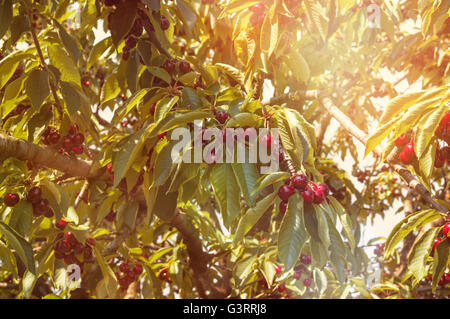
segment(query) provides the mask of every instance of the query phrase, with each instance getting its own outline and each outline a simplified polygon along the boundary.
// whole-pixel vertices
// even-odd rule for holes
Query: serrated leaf
[[[109,51],[109,49],[112,43],[111,37],[107,37],[94,45],[89,54],[89,55],[86,67],[88,69],[96,63],[98,63],[98,62],[100,58],[105,52]]]
[[[117,97],[121,90],[119,84],[116,74],[111,74],[106,80],[104,85],[103,86],[101,94],[101,99],[102,103],[108,102],[109,101]]]
[[[253,207],[255,205],[256,197],[255,195],[251,195],[251,191],[252,191],[259,176],[256,165],[251,163],[232,163],[232,167],[238,183],[246,201],[249,205]]]
[[[47,47],[48,52],[52,65],[56,67],[60,71],[61,77],[61,81],[69,82],[73,82],[74,85],[80,87],[81,78],[78,70],[71,57],[66,53],[61,45],[55,45],[51,45]]]
[[[433,293],[436,289],[436,287],[442,277],[445,270],[449,265],[450,247],[450,240],[442,240],[435,248],[434,255],[433,266],[432,289]]]
[[[408,269],[412,272],[414,276],[417,280],[421,280],[426,274],[426,260],[429,255],[435,239],[439,232],[439,228],[434,227],[428,230],[415,242],[413,247],[411,248],[411,252],[408,258]]]
[[[304,221],[303,198],[297,192],[289,198],[287,210],[281,224],[278,236],[278,254],[280,261],[284,264],[286,272],[294,267],[299,258],[302,249],[309,237],[306,231]]]
[[[119,1],[116,10],[111,13],[109,17],[110,21],[110,26],[111,36],[114,46],[118,47],[123,38],[128,34],[132,27],[137,13],[138,5],[138,0],[129,0],[127,1]]]
[[[326,291],[328,282],[327,278],[323,271],[322,271],[319,269],[315,268],[313,271],[313,273],[315,285],[317,288],[319,295],[320,296]]]
[[[155,115],[155,122],[160,121],[165,118],[175,104],[178,102],[179,98],[178,96],[173,96],[175,97],[167,97],[158,101],[156,105],[155,112],[154,117]]]
[[[233,245],[235,246],[240,243],[248,232],[258,221],[262,216],[267,209],[272,205],[276,196],[275,192],[268,195],[261,200],[258,201],[255,207],[250,207],[244,215],[240,220],[237,227],[233,240]]]
[[[287,172],[275,172],[267,175],[261,176],[257,181],[254,189],[251,193],[251,194],[255,194],[260,191],[260,190],[277,182],[285,179],[290,178],[290,174]]]
[[[230,65],[222,63],[216,63],[215,66],[217,67],[225,73],[227,74],[242,86],[245,86],[245,81],[244,76],[241,71],[234,67]]]
[[[94,254],[96,257],[98,264],[99,265],[104,278],[105,282],[106,289],[110,298],[114,298],[117,290],[118,284],[116,277],[114,273],[110,267],[106,262],[100,251],[94,246],[93,248]]]
[[[223,164],[216,163],[210,173],[210,181],[214,191],[214,193],[217,198],[223,220],[226,227],[229,227],[234,219],[240,212],[240,197],[239,186],[236,180],[231,164],[227,163],[221,163]]]
[[[167,83],[170,84],[172,79],[169,73],[164,69],[159,67],[151,66],[147,66],[147,70],[153,75],[163,80]]]
[[[413,230],[442,216],[436,210],[432,209],[425,210],[419,211],[409,215],[402,219],[393,229],[387,239],[385,248],[384,257],[387,258],[392,255],[393,252],[396,245]]]
[[[48,72],[44,70],[34,69],[36,70],[31,71],[24,85],[26,94],[28,95],[35,110],[39,110],[40,106],[49,95],[50,91],[48,80]]]
[[[70,116],[74,116],[81,108],[82,104],[82,99],[78,91],[73,85],[74,84],[62,81],[60,84],[61,88],[61,93],[64,99],[67,109],[68,112]]]
[[[4,36],[8,29],[12,20],[13,14],[13,9],[12,4],[13,4],[12,0],[2,0],[0,4],[0,39]]]
[[[35,274],[36,272],[34,259],[33,252],[32,248],[29,242],[28,242],[17,232],[9,226],[2,222],[0,222],[0,233],[4,235],[7,240],[9,245],[14,249],[15,249],[19,257],[28,269],[30,273]]]
[[[11,215],[9,222],[9,226],[18,232],[21,236],[27,236],[31,229],[33,218],[33,209],[31,203],[25,200],[21,200],[20,202],[13,207]]]

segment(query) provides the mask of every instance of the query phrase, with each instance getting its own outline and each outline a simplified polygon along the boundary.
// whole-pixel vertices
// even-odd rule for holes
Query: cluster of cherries
[[[79,129],[77,124],[72,124],[69,128],[68,134],[61,139],[60,133],[55,129],[51,127],[47,127],[45,131],[43,132],[41,140],[46,145],[55,145],[59,144],[59,151],[62,155],[65,151],[70,154],[75,154],[79,155],[83,153],[83,144],[85,140],[85,136],[81,133],[78,132]]]
[[[305,204],[308,205],[313,203],[318,204],[322,203],[328,195],[329,191],[327,184],[321,184],[317,185],[309,181],[307,175],[303,174],[298,174],[286,180],[284,185],[281,186],[278,191],[278,195],[282,201],[279,206],[279,210],[281,214],[285,214],[289,197],[295,193],[297,189],[302,196]]]
[[[412,163],[416,157],[414,150],[414,141],[413,139],[410,143],[408,134],[404,133],[398,137],[394,142],[394,144],[402,150],[399,157],[400,160],[403,164],[408,165]]]
[[[59,259],[63,259],[66,265],[77,264],[82,269],[85,262],[93,260],[93,253],[92,248],[95,244],[95,239],[91,237],[91,238],[86,239],[85,244],[78,241],[75,236],[72,232],[69,231],[65,233],[62,232],[58,234],[56,242],[54,246],[54,250],[55,258]],[[67,222],[62,219],[56,223],[56,227],[62,230],[66,227]]]
[[[300,262],[302,263],[294,267],[294,271],[293,278],[297,280],[301,278],[302,273],[309,271],[305,265],[307,265],[311,264],[312,260],[312,256],[309,254],[303,254],[303,252],[300,256]],[[311,285],[311,279],[313,275],[314,274],[310,273],[309,278],[305,278],[303,281],[303,285],[306,287],[310,287]]]
[[[265,10],[266,9],[264,3],[258,3],[253,6],[250,9],[253,13],[250,18],[250,22],[253,26],[257,26],[263,23],[264,20],[266,15]]]
[[[37,217],[42,216],[46,216],[44,217],[50,218],[54,216],[54,211],[50,208],[48,199],[42,198],[42,191],[40,187],[36,186],[35,186],[31,188],[30,188],[27,194],[27,200],[32,204],[33,208],[33,216]]]
[[[448,284],[450,284],[450,273],[444,273],[442,277],[441,277],[439,281],[439,285],[444,286]],[[429,282],[432,282],[432,274],[429,274],[427,278]]]
[[[119,266],[119,272],[115,272],[116,277],[119,283],[120,289],[124,291],[128,289],[129,285],[138,279],[139,275],[141,275],[143,271],[143,269],[142,265],[137,264],[133,264],[130,262],[122,262]]]
[[[178,66],[178,70],[183,74],[187,73],[191,71],[191,67],[189,63],[185,61],[178,61],[169,59],[165,61],[162,66],[169,74],[173,74],[176,70]]]

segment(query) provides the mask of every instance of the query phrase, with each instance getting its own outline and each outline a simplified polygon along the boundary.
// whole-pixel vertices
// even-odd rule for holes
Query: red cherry
[[[408,144],[407,144],[404,149],[401,153],[400,156],[400,160],[403,164],[407,165],[412,163],[415,157],[414,148],[412,143]]]
[[[136,38],[132,36],[128,36],[125,40],[125,44],[128,49],[131,49],[135,47],[137,43],[137,42]]]
[[[443,228],[443,232],[444,236],[447,236],[445,237],[450,238],[450,223],[446,223]]]
[[[143,269],[144,268],[140,265],[135,265],[134,269],[133,270],[135,274],[139,276],[141,273],[142,275]]]
[[[87,80],[83,82],[83,85],[87,87],[91,86],[90,85],[90,81]]]
[[[33,204],[36,204],[41,200],[42,192],[40,187],[35,186],[31,188],[30,189],[27,194],[27,200]]]
[[[60,219],[60,221],[57,221],[55,224],[55,225],[58,229],[62,230],[66,227],[67,223],[64,219]]]
[[[217,121],[221,124],[224,124],[228,118],[229,116],[227,112],[223,111],[219,111],[216,113],[216,117]]]
[[[86,244],[93,246],[95,245],[95,239],[91,237],[86,239]]]
[[[277,288],[279,292],[283,292],[287,289],[286,288],[284,284],[280,284]]]
[[[328,196],[329,192],[328,186],[325,184],[319,184],[317,189],[318,189],[319,192],[323,193],[325,197]]]
[[[306,189],[308,182],[308,178],[307,176],[303,174],[299,174],[292,177],[290,181],[294,187],[295,188],[301,191],[303,191]]]
[[[170,23],[167,18],[163,15],[161,15],[160,20],[161,29],[165,31],[166,30],[170,27]]]
[[[74,245],[78,242],[74,234],[70,231],[68,231],[65,235],[65,239],[72,245]]]
[[[72,150],[75,154],[79,155],[83,153],[83,146],[79,146],[77,147],[73,147]]]
[[[161,139],[162,139],[166,136],[167,132],[163,132],[163,133],[158,134],[158,138]]]
[[[272,138],[270,134],[265,134],[267,135],[262,136],[260,142],[261,140],[261,145],[266,148],[267,148],[267,149],[271,147],[272,143]]]
[[[295,189],[292,187],[288,185],[285,184],[281,186],[278,191],[278,195],[283,201],[287,202],[290,196],[291,196],[295,193]]]
[[[301,191],[302,198],[303,196],[304,202],[305,204],[309,204],[313,203],[314,199],[314,192],[308,189],[302,192]]]
[[[129,59],[130,53],[129,49],[126,45],[123,49],[122,54],[122,58],[125,62],[126,61]]]
[[[443,153],[441,149],[437,148],[436,151],[434,166],[437,168],[442,168],[444,166],[446,159],[446,154],[441,154]]]
[[[85,139],[84,135],[80,133],[78,133],[74,135],[72,139],[73,145],[78,146],[82,145]]]
[[[311,284],[311,280],[308,278],[307,278],[303,281],[303,285],[307,287],[309,287]]]
[[[69,136],[65,136],[63,139],[61,146],[67,151],[71,150],[73,146],[73,142],[71,137]]]
[[[129,264],[124,262],[125,263],[123,263],[120,265],[119,266],[120,271],[124,273],[128,273],[130,269],[130,268]]]
[[[7,206],[12,207],[16,205],[19,201],[19,195],[15,193],[8,193],[4,195],[4,201]]]
[[[38,215],[42,215],[46,214],[49,209],[49,203],[47,199],[42,199],[33,206],[35,214]]]
[[[79,129],[78,125],[76,124],[72,124],[69,128],[69,134],[72,135],[76,133]]]
[[[309,254],[301,254],[300,259],[300,260],[303,264],[307,265],[311,264],[312,260],[312,256]]]
[[[191,68],[189,63],[185,61],[181,61],[179,64],[179,68],[182,73],[187,73],[191,71]]]
[[[280,274],[282,270],[282,267],[278,265],[275,265],[275,270],[276,274]]]
[[[301,275],[301,273],[299,272],[294,272],[293,277],[293,278],[297,280],[300,279]]]
[[[440,122],[440,124],[445,125],[443,126],[447,126],[450,122],[450,113],[448,112],[446,112],[442,118]]]
[[[163,64],[162,67],[169,73],[175,72],[174,71],[176,66],[175,62],[174,62],[170,60],[166,60]]]
[[[400,148],[405,146],[408,142],[408,137],[406,133],[404,133],[400,135],[394,142],[395,145]]]
[[[434,251],[436,247],[442,240],[442,239],[438,237],[439,238],[436,238],[434,243],[432,247],[431,253],[434,253]]]
[[[50,145],[59,143],[60,138],[60,134],[57,132],[52,132],[47,136],[46,140]]]
[[[287,209],[287,205],[288,203],[284,201],[281,201],[279,205],[279,212],[284,215]]]

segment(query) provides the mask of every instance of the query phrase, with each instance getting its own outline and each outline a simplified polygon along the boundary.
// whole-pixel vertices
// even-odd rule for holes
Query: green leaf
[[[316,216],[316,212],[313,205],[305,205],[304,210],[304,219],[306,228],[308,232],[312,239],[313,240],[318,242],[322,242],[319,235],[318,226],[318,221]]]
[[[109,298],[114,298],[117,290],[118,284],[116,277],[114,273],[110,267],[106,262],[100,251],[94,246],[93,249],[99,266],[103,275],[105,285],[108,295]]]
[[[378,127],[369,137],[366,144],[365,157],[373,150],[375,149],[377,145],[381,143],[388,135],[393,129],[395,124],[398,120],[397,116],[396,118],[392,118],[389,122],[385,123],[381,126]]]
[[[179,97],[175,96],[171,98],[167,97],[158,101],[156,105],[155,112],[155,121],[160,121],[166,117],[166,116],[172,108],[178,101]]]
[[[4,86],[12,76],[20,62],[22,62],[27,59],[33,57],[33,54],[21,51],[18,51],[6,57],[2,60],[0,62],[0,88],[3,88]]]
[[[60,84],[61,88],[61,93],[64,99],[69,115],[72,116],[74,115],[81,109],[82,101],[81,97],[78,91],[73,85],[74,84],[70,83],[62,81]]]
[[[101,98],[102,104],[114,99],[117,97],[121,90],[119,84],[116,73],[112,73],[106,80],[101,93]]]
[[[134,161],[141,151],[144,145],[144,140],[145,126],[142,129],[135,133],[129,136],[124,139],[118,144],[116,149],[113,153],[112,159],[112,163],[114,174],[114,187],[118,187],[117,186],[130,168]]]
[[[384,257],[387,258],[392,255],[393,252],[396,245],[413,230],[426,224],[440,217],[441,217],[440,213],[433,209],[429,209],[425,210],[419,211],[409,215],[402,219],[393,229],[387,239],[385,248]]]
[[[216,63],[215,65],[221,70],[225,73],[227,74],[242,86],[246,85],[244,83],[245,81],[244,76],[241,71],[234,67],[230,65],[222,63]]]
[[[210,174],[210,181],[218,201],[225,227],[229,227],[234,219],[240,212],[240,197],[239,186],[236,180],[231,164],[226,163],[219,164],[215,164]]]
[[[206,118],[210,118],[212,117],[211,112],[195,111],[188,111],[184,112],[180,111],[181,112],[176,112],[172,118],[160,128],[159,133],[161,133],[169,131],[177,127],[181,127],[184,126],[189,123],[193,123],[196,120],[201,120]]]
[[[137,105],[149,91],[151,89],[147,88],[145,88],[138,91],[130,97],[130,98],[125,108],[125,112],[122,117],[127,115],[133,108],[133,107]]]
[[[9,226],[0,221],[0,233],[4,235],[7,240],[9,245],[14,249],[15,249],[19,257],[25,265],[30,272],[30,273],[34,274],[36,273],[35,264],[32,247],[31,247],[30,243],[25,240],[22,236]]]
[[[355,247],[356,247],[356,243],[352,230],[352,222],[351,218],[344,208],[335,197],[331,196],[327,197],[330,201],[332,208],[333,206],[334,211],[339,217],[342,227],[343,233],[346,237],[350,245],[352,251],[354,251]]]
[[[31,203],[25,200],[21,200],[18,204],[16,204],[12,210],[11,216],[8,225],[16,231],[22,236],[27,236],[31,230],[32,223],[33,219],[33,209]]]
[[[71,55],[76,65],[79,57],[80,55],[80,50],[77,43],[75,39],[72,35],[68,34],[65,28],[54,19],[53,19],[58,29],[58,34],[64,46]]]
[[[88,61],[86,67],[88,69],[99,61],[101,57],[105,52],[109,51],[109,49],[112,43],[111,37],[107,37],[94,45],[89,54]]]
[[[416,104],[419,99],[426,99],[434,97],[436,94],[440,94],[443,90],[443,88],[439,88],[428,91],[424,90],[425,91],[413,92],[407,93],[394,98],[385,106],[384,111],[380,119],[379,124],[380,126],[389,122],[397,115],[412,106]]]
[[[287,172],[275,172],[267,175],[262,176],[256,181],[255,186],[252,192],[251,193],[252,195],[255,194],[260,191],[260,190],[277,182],[285,179],[290,178],[290,174]]]
[[[326,291],[328,282],[327,278],[324,272],[317,268],[316,267],[313,271],[313,273],[315,285],[317,287],[319,295],[320,296]]]
[[[181,105],[184,109],[184,107],[189,108],[193,110],[197,109],[202,106],[202,105],[201,101],[196,92],[194,89],[188,87],[184,87],[182,93],[182,105]]]
[[[137,8],[138,2],[137,0],[130,0],[126,1],[119,1],[116,10],[110,14],[110,28],[112,40],[114,45],[118,47],[123,38],[128,34],[132,27],[135,19],[138,7]]]
[[[39,110],[41,105],[44,101],[49,95],[50,91],[48,79],[48,72],[45,70],[33,69],[35,70],[31,71],[24,85],[26,94],[28,95],[35,110]]]
[[[412,272],[414,276],[418,281],[422,279],[426,274],[426,260],[430,253],[435,239],[439,232],[439,228],[435,227],[427,230],[415,243],[408,258],[408,269]]]
[[[304,58],[303,55],[296,51],[292,50],[291,50],[286,61],[295,78],[299,81],[306,83],[309,81],[310,76],[311,72],[308,64]]]
[[[220,14],[218,18],[219,19],[224,18],[227,14],[231,14],[237,12],[241,12],[246,9],[260,2],[258,1],[254,1],[238,0],[234,0],[229,3],[223,10]]]
[[[232,163],[232,167],[238,183],[246,201],[252,208],[255,205],[256,197],[255,195],[251,195],[251,192],[254,188],[255,184],[259,177],[259,173],[258,173],[256,165],[251,163]]]
[[[147,66],[147,70],[153,75],[163,80],[167,83],[170,84],[172,79],[169,73],[164,69],[159,67],[151,66]]]
[[[325,213],[322,208],[316,205],[314,205],[316,219],[317,219],[318,232],[321,243],[325,246],[325,250],[326,249],[330,246],[331,242],[330,242],[329,229]]]
[[[262,199],[258,201],[255,207],[250,207],[244,215],[239,221],[233,240],[233,245],[237,246],[236,245],[240,243],[248,232],[258,221],[262,216],[267,209],[272,205],[276,196],[275,192],[268,195]]]
[[[433,266],[432,289],[433,293],[436,289],[436,287],[449,263],[450,249],[450,240],[443,240],[435,247],[434,256]]]
[[[328,222],[330,233],[330,239],[331,243],[330,248],[330,261],[333,266],[336,275],[339,282],[343,283],[346,278],[345,270],[347,251],[346,247],[332,221],[330,216],[326,215]]]
[[[13,17],[13,13],[12,0],[2,0],[0,4],[0,39],[4,36],[7,31],[9,27]]]
[[[173,141],[169,143],[159,152],[155,161],[154,167],[153,182],[151,187],[155,187],[164,184],[168,178],[173,167],[173,161],[171,151],[172,153],[172,149],[176,142]]]
[[[296,193],[289,198],[287,210],[281,224],[278,236],[278,255],[280,260],[284,265],[287,271],[294,267],[299,258],[302,249],[309,237],[306,231],[304,220],[303,199],[300,194]]]
[[[47,46],[48,53],[52,64],[54,66],[60,71],[61,75],[61,81],[71,82],[78,87],[80,87],[81,80],[79,72],[71,57],[66,53],[61,45],[54,44]]]

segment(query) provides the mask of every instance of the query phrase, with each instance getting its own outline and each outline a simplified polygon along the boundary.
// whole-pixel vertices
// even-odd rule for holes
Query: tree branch
[[[102,173],[100,169],[91,173],[91,162],[86,161],[58,153],[56,150],[46,146],[40,146],[21,139],[14,138],[0,131],[0,153],[4,158],[9,157],[13,157],[22,160],[28,160],[39,166],[42,166],[58,170],[64,172],[68,176],[74,176],[83,177],[89,179],[97,178]]]

